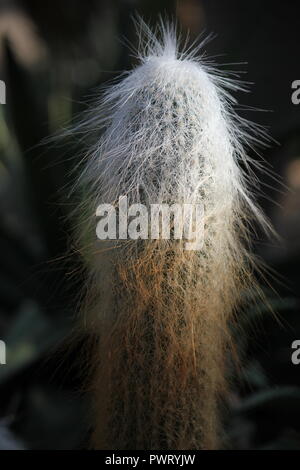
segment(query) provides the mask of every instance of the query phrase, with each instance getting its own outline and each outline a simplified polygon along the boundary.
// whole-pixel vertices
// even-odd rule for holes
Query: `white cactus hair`
[[[138,66],[109,87],[77,128],[77,132],[89,135],[93,142],[85,156],[81,182],[85,188],[85,196],[81,206],[78,233],[80,249],[88,259],[89,280],[83,313],[86,327],[96,339],[90,361],[93,402],[93,447],[109,449],[211,449],[221,447],[220,402],[226,391],[226,358],[232,347],[230,325],[235,321],[242,294],[247,289],[253,290],[253,259],[249,251],[251,220],[257,220],[268,231],[269,225],[253,200],[251,192],[257,185],[256,177],[244,148],[265,137],[263,131],[238,117],[234,110],[235,102],[228,91],[243,88],[239,81],[224,77],[200,53],[203,46],[179,52],[176,37],[176,28],[162,22],[154,34],[140,19],[138,28],[139,34]],[[186,251],[182,240],[144,240],[111,242],[95,240],[95,209],[101,203],[116,203],[121,195],[127,195],[130,203],[179,203],[204,204],[204,243],[201,251]]]

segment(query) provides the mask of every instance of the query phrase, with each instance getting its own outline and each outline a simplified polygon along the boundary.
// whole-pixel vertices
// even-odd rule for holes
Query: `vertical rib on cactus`
[[[97,339],[94,343],[90,367],[93,402],[93,447],[103,449],[213,449],[221,446],[220,403],[226,392],[227,357],[231,349],[230,325],[234,320],[243,290],[253,286],[252,271],[252,258],[249,253],[249,221],[255,219],[267,226],[249,191],[249,183],[256,184],[248,158],[243,149],[244,138],[249,139],[248,125],[238,119],[233,110],[234,101],[227,90],[240,87],[238,83],[223,77],[194,54],[178,51],[174,28],[161,26],[159,40],[143,25],[146,40],[139,53],[140,64],[107,89],[99,104],[93,107],[82,128],[96,139],[86,156],[82,180],[86,193],[81,209],[81,221],[79,228],[81,250],[87,259],[90,273],[84,311],[85,326]],[[96,240],[96,207],[101,203],[117,203],[119,196],[127,195],[129,204],[179,203],[202,204],[204,208],[204,241],[200,251],[186,251],[183,240],[130,240],[104,241]],[[240,167],[249,169],[247,175]]]

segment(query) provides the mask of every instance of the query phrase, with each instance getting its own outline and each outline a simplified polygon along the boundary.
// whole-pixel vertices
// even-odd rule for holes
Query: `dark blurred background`
[[[252,83],[249,93],[235,94],[241,104],[264,111],[240,109],[241,116],[264,125],[275,142],[261,152],[276,178],[260,173],[264,193],[259,200],[281,237],[280,241],[261,241],[254,244],[257,253],[275,272],[268,274],[264,289],[268,305],[258,300],[241,318],[244,329],[242,366],[238,380],[232,382],[226,421],[229,449],[300,449],[300,367],[291,363],[291,343],[300,337],[300,106],[292,103],[292,82],[300,79],[299,35],[300,27],[300,5],[298,1],[178,0],[89,0],[53,0],[49,2],[34,0],[0,0],[0,79],[6,83],[6,104],[0,104],[0,337],[7,344],[7,365],[0,365],[0,449],[79,449],[87,446],[89,432],[79,361],[82,345],[63,348],[78,312],[78,292],[83,279],[75,257],[69,257],[72,228],[69,214],[73,207],[66,196],[66,192],[80,153],[80,141],[75,149],[66,143],[42,144],[48,136],[59,131],[84,109],[91,91],[136,64],[124,39],[136,44],[132,14],[137,12],[154,25],[159,14],[176,18],[181,30],[190,32],[190,42],[204,31],[217,36],[206,45],[207,53],[225,70],[240,72],[242,79]]]

